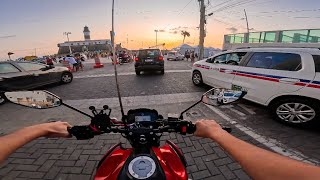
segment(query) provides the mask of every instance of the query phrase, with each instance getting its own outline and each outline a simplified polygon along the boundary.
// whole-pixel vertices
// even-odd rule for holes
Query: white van
[[[230,88],[234,89],[247,91],[247,95],[243,98],[269,107],[272,114],[279,120],[291,124],[301,124],[320,121],[320,50],[315,48],[247,48],[228,51],[223,52],[197,62],[193,64],[192,75],[192,80],[195,85],[200,85],[203,83],[216,87]]]

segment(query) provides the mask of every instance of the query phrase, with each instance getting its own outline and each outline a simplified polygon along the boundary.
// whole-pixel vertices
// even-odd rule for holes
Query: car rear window
[[[160,53],[161,55],[160,50],[154,49],[150,49],[146,50],[139,50],[138,55],[138,57],[156,57],[160,55]]]
[[[264,52],[257,52],[251,57],[247,65],[249,67],[250,67],[279,70],[290,71],[297,71],[301,69],[301,59],[300,55],[296,54],[288,53],[284,53]]]
[[[1,63],[0,66],[0,74],[13,73],[20,72],[20,70],[19,70],[11,64],[7,63]]]
[[[175,55],[175,53],[173,52],[169,52],[168,55]]]
[[[315,70],[316,72],[320,72],[320,55],[313,55],[313,57],[315,65]]]

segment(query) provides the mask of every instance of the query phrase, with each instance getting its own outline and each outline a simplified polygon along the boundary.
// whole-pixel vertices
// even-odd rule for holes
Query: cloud
[[[233,33],[235,33],[239,30],[237,28],[233,27],[229,28],[227,28],[227,30]]]
[[[178,31],[171,31],[168,33],[177,34],[178,34]]]

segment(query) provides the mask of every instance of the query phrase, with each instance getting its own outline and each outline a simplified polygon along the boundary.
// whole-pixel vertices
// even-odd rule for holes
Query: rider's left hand
[[[44,131],[44,136],[47,137],[52,137],[50,138],[57,137],[71,137],[71,136],[67,130],[67,129],[72,127],[69,123],[65,122],[57,121],[58,122],[53,122],[41,124],[37,125]]]

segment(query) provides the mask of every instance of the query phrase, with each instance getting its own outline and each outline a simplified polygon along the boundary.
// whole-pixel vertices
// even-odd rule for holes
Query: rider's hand
[[[44,132],[43,136],[48,137],[52,137],[50,138],[57,137],[71,137],[71,136],[67,130],[68,128],[72,127],[69,123],[65,122],[57,121],[58,122],[54,122],[46,123],[38,125],[40,129],[41,128],[42,128]]]
[[[217,137],[221,132],[224,132],[220,125],[213,120],[199,120],[195,123],[196,126],[196,130],[194,134],[195,136],[209,138],[213,138],[213,139]]]

